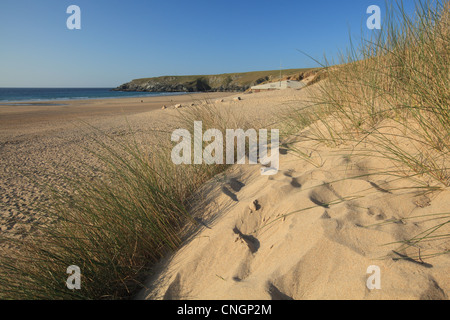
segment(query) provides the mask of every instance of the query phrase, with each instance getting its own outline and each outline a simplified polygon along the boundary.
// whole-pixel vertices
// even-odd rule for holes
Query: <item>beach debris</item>
[[[182,107],[182,105],[180,104],[176,104],[174,107],[177,109]]]
[[[162,106],[161,110],[162,109],[163,110],[167,109],[167,106],[166,105]]]
[[[214,102],[216,103],[220,103],[224,102],[224,99],[219,99]]]
[[[235,101],[239,101],[243,99],[240,97],[236,97],[232,99]]]

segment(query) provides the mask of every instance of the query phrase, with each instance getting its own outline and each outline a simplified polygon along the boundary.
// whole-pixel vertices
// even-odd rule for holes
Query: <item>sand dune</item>
[[[196,194],[197,200],[193,213],[202,221],[201,227],[188,238],[180,250],[170,255],[155,267],[154,274],[146,283],[147,288],[138,295],[138,299],[447,299],[450,293],[450,258],[447,254],[428,258],[430,254],[449,250],[449,242],[421,242],[405,249],[397,242],[412,238],[444,220],[412,219],[424,215],[447,213],[450,202],[450,189],[425,194],[416,188],[423,179],[410,180],[386,173],[394,169],[390,161],[370,155],[370,145],[361,145],[361,152],[351,144],[332,149],[301,138],[295,145],[310,157],[305,158],[294,152],[282,149],[278,174],[274,176],[260,176],[260,165],[238,165],[211,180]],[[70,113],[49,119],[36,114],[30,108],[32,122],[8,122],[2,112],[1,142],[0,185],[2,189],[1,220],[2,231],[19,237],[29,233],[28,222],[47,221],[33,204],[45,204],[45,195],[18,172],[25,168],[34,175],[49,178],[52,172],[61,177],[69,173],[66,163],[77,166],[73,156],[77,155],[89,163],[95,163],[79,147],[89,144],[89,134],[76,121],[79,117]],[[131,101],[136,108],[128,108],[127,121],[120,111],[123,101],[114,101],[111,112],[104,112],[111,101],[92,107],[101,113],[87,119],[91,125],[117,137],[126,133],[129,124],[142,142],[151,141],[155,129],[167,131],[177,126],[172,116],[178,114],[176,108],[160,110],[161,104],[147,105],[151,110],[144,110],[141,102]],[[305,89],[243,95],[239,102],[229,95],[215,105],[221,109],[237,113],[243,119],[275,127],[281,113],[293,106],[307,104],[308,93]],[[367,288],[368,267],[374,265],[380,268],[381,290]],[[79,106],[79,116],[86,121],[85,107]],[[449,225],[440,228],[439,234],[450,234]],[[308,127],[298,136],[307,135]],[[88,177],[96,172],[86,172]]]
[[[449,241],[421,242],[405,249],[399,242],[413,238],[441,222],[447,221],[450,202],[450,189],[424,194],[420,186],[421,179],[412,180],[387,173],[397,169],[386,159],[381,159],[368,151],[370,146],[361,146],[361,150],[352,145],[330,148],[305,140],[294,145],[311,156],[306,159],[293,152],[282,152],[278,174],[270,177],[260,175],[260,166],[237,166],[209,182],[197,196],[202,199],[195,211],[202,219],[203,227],[188,239],[181,249],[159,264],[146,284],[147,288],[137,296],[141,299],[448,299],[450,292],[450,259],[448,255],[429,256],[449,249]],[[366,282],[372,273],[369,266],[377,266],[380,270],[381,289],[369,289]],[[272,104],[283,92],[247,96],[240,106],[252,105],[259,99],[273,97]],[[420,219],[416,216],[447,213],[444,220]],[[439,230],[439,234],[448,234],[450,230],[448,223]]]

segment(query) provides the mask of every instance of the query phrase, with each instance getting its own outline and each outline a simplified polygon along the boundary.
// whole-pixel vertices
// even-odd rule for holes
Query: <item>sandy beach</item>
[[[2,137],[28,133],[36,133],[42,130],[46,130],[46,124],[51,128],[67,125],[68,122],[79,120],[96,119],[103,117],[120,116],[126,116],[160,109],[164,106],[170,107],[179,104],[188,104],[201,102],[231,95],[230,93],[195,93],[191,94],[166,96],[107,99],[73,100],[69,100],[42,102],[42,101],[35,102],[31,101],[23,102],[0,103],[0,134]]]
[[[450,0],[403,0],[353,5],[330,0],[265,4],[255,0],[230,2],[164,1],[97,1],[71,4],[54,1],[0,1],[1,72],[0,77],[0,300],[146,300],[155,315],[159,306],[166,316],[272,315],[279,318],[301,313],[294,302],[280,308],[273,300],[450,300]],[[160,300],[177,300],[168,305]]]
[[[447,299],[450,293],[448,254],[426,259],[427,254],[448,250],[448,240],[437,245],[425,242],[403,250],[399,242],[422,233],[433,226],[433,221],[412,218],[446,212],[450,202],[450,190],[423,194],[414,181],[380,173],[393,169],[390,161],[377,159],[366,153],[368,145],[360,155],[352,145],[331,148],[305,140],[294,145],[310,156],[307,160],[297,153],[281,149],[280,170],[276,176],[260,176],[260,165],[237,165],[207,183],[196,195],[201,200],[192,211],[204,225],[188,238],[179,250],[170,254],[153,268],[153,275],[145,283],[146,289],[138,294],[137,299],[358,299]],[[206,94],[148,99],[142,104],[139,99],[126,99],[70,102],[68,106],[0,107],[1,137],[1,231],[22,239],[30,232],[30,222],[46,223],[49,219],[38,210],[48,199],[21,171],[52,182],[64,189],[63,177],[71,174],[68,164],[77,167],[77,158],[95,165],[94,160],[81,148],[91,145],[89,125],[117,137],[126,136],[130,126],[142,142],[151,142],[155,129],[167,132],[177,127],[175,102],[187,108],[202,101],[254,123],[275,127],[281,115],[293,107],[308,106],[311,91],[318,89],[314,86],[301,90],[292,89],[252,94]],[[381,290],[367,288],[368,270],[372,265],[378,267],[381,273]],[[87,178],[96,176],[96,172],[83,172]],[[308,127],[298,135],[308,134]],[[161,110],[161,105],[168,105],[169,109]],[[440,232],[449,232],[446,225]]]
[[[51,219],[42,213],[42,206],[46,206],[49,200],[39,183],[47,183],[65,191],[67,184],[66,178],[72,176],[73,171],[81,172],[88,179],[93,179],[99,176],[98,171],[87,171],[86,167],[96,166],[98,160],[84,149],[96,149],[95,137],[107,135],[117,139],[128,139],[131,135],[140,141],[143,148],[151,148],[158,132],[169,133],[177,126],[180,109],[176,109],[175,105],[180,104],[185,108],[208,103],[233,112],[243,119],[247,118],[252,121],[268,122],[278,114],[273,112],[273,107],[286,108],[294,105],[300,91],[293,91],[289,94],[285,93],[262,93],[252,99],[246,98],[252,96],[233,93],[201,93],[162,97],[80,100],[44,103],[38,101],[38,105],[26,106],[0,105],[0,228],[3,233],[18,238],[25,238],[36,225],[48,223]],[[236,96],[245,96],[246,100],[238,103],[232,100]],[[163,105],[168,109],[162,110]]]
[[[41,206],[45,206],[49,199],[34,180],[45,181],[63,189],[67,182],[63,180],[75,169],[82,167],[81,161],[94,165],[96,160],[82,148],[92,146],[93,141],[89,137],[96,134],[95,130],[100,130],[109,135],[118,137],[128,133],[130,126],[136,135],[140,135],[150,144],[155,130],[169,130],[174,122],[174,116],[179,114],[173,105],[179,104],[186,105],[197,104],[229,96],[230,93],[203,93],[195,94],[142,98],[75,100],[56,102],[38,102],[34,105],[22,105],[0,104],[0,224],[1,232],[15,237],[24,238],[31,230],[31,223],[47,223],[49,218],[42,214]],[[88,177],[96,177],[96,172],[82,172]],[[165,104],[168,110],[160,110]]]

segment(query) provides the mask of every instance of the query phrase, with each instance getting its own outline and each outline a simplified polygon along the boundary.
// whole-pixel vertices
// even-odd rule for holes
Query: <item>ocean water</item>
[[[0,103],[16,102],[45,101],[59,101],[79,99],[101,99],[110,98],[133,97],[144,97],[159,96],[184,94],[185,93],[147,92],[129,92],[111,91],[112,88],[0,88]]]

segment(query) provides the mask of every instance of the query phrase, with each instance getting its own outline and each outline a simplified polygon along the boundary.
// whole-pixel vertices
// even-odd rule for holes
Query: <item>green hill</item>
[[[280,79],[280,70],[272,70],[270,71],[260,71],[240,73],[231,73],[215,75],[196,75],[174,76],[165,76],[149,78],[135,79],[118,87],[113,90],[120,91],[135,91],[158,92],[200,92],[223,91],[244,91],[254,85],[269,81],[275,81]],[[319,69],[313,68],[305,68],[303,69],[290,69],[282,70],[282,78],[300,80]]]

